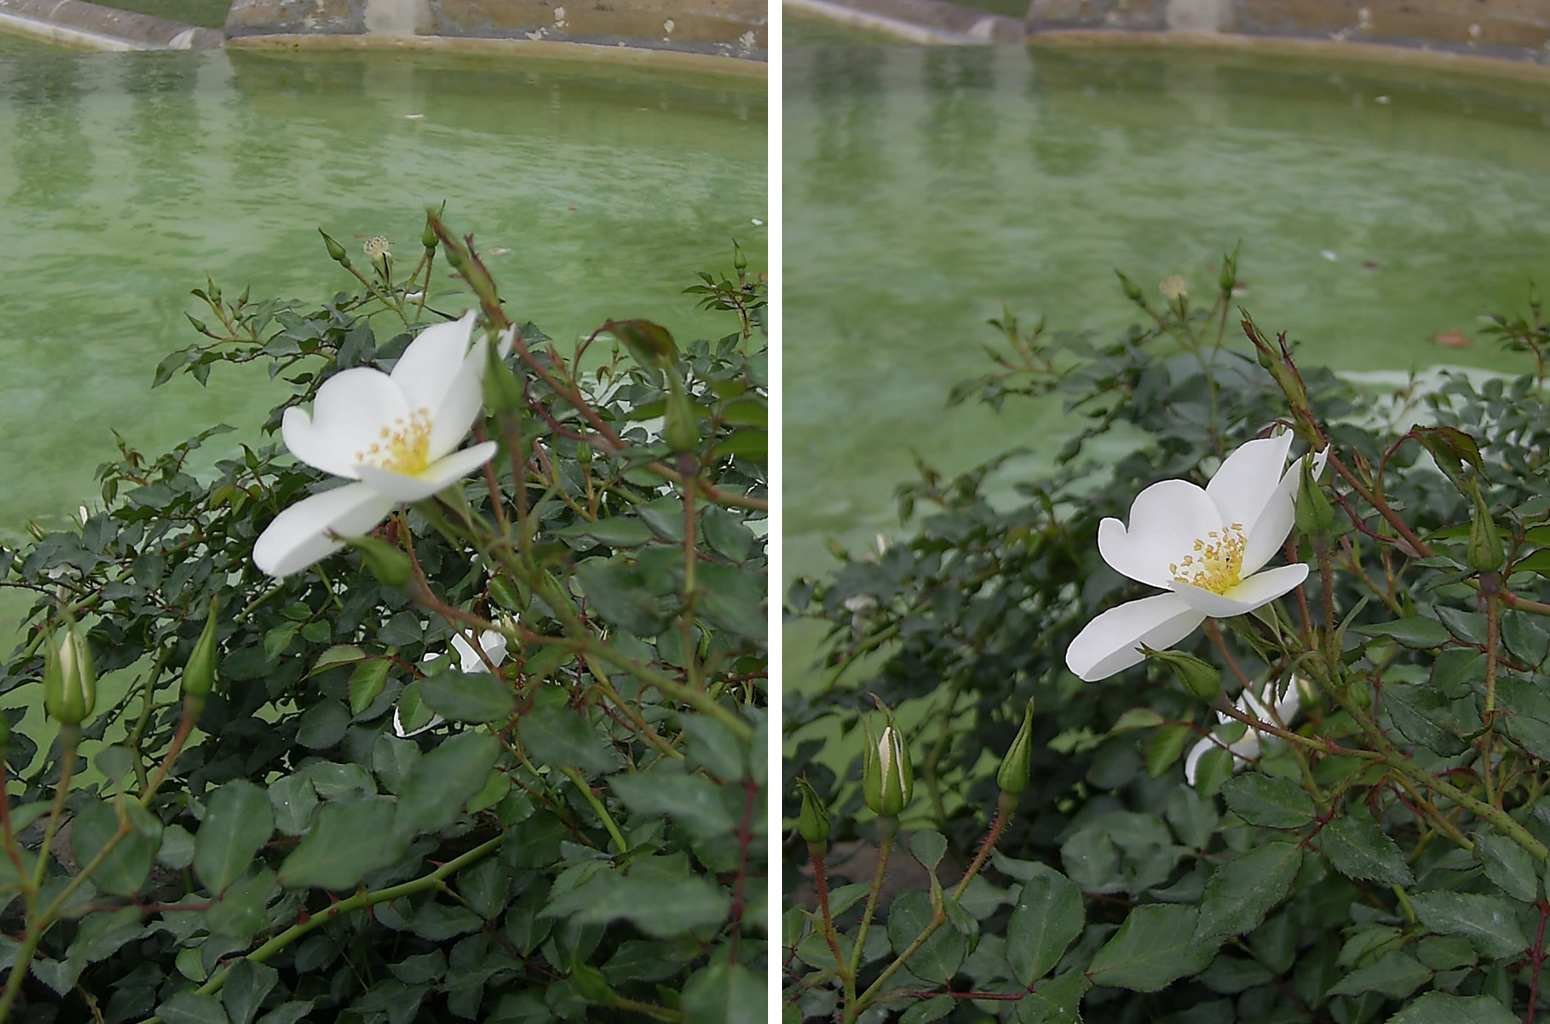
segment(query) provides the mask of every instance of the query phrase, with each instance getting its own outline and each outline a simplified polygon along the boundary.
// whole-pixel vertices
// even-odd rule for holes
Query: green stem
[[[607,810],[590,787],[581,776],[578,770],[572,767],[565,767],[560,770],[570,779],[602,821],[620,855],[628,853],[628,847],[616,824]]]
[[[244,958],[257,963],[263,963],[299,939],[341,915],[437,887],[441,881],[498,849],[507,838],[504,829],[500,834],[442,865],[431,873],[401,884],[372,892],[362,892],[335,903],[274,937]],[[196,990],[195,994],[210,995],[219,991],[224,985],[233,965],[229,963]],[[162,1018],[155,1016],[143,1020],[140,1024],[162,1024]]]
[[[898,825],[896,817],[886,816],[878,818],[878,827],[881,834],[878,849],[878,860],[848,966],[846,985],[847,991],[847,1002],[846,1019],[853,1021],[858,1010],[854,988],[854,979],[860,967],[865,939],[874,915],[887,865],[897,833]]]

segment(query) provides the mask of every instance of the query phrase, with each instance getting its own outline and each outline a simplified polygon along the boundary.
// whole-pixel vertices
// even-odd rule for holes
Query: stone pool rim
[[[611,44],[574,40],[476,36],[420,35],[372,32],[357,34],[315,33],[260,33],[229,37],[223,32],[79,0],[0,0],[0,34],[12,34],[84,52],[156,51],[223,48],[257,50],[362,51],[423,51],[512,56],[527,59],[580,61],[585,63],[620,64],[733,75],[748,78],[766,78],[768,64],[764,50],[750,51],[741,56],[680,47],[660,47],[624,41]]]
[[[943,0],[782,0],[783,6],[800,17],[879,33],[901,43],[963,45],[1014,45],[1037,49],[1178,49],[1213,50],[1263,56],[1347,60],[1542,83],[1550,82],[1550,37],[1542,49],[1492,47],[1470,49],[1439,40],[1351,38],[1335,33],[1320,35],[1091,27],[1060,27],[998,15]]]

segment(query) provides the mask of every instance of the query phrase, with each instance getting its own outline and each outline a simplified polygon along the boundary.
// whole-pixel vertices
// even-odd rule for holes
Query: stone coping
[[[688,50],[566,41],[499,38],[361,34],[265,34],[228,38],[226,48],[259,51],[298,50],[315,51],[338,50],[365,51],[400,50],[476,54],[504,54],[527,58],[610,63],[712,72],[765,79],[768,67],[761,50],[757,59]]]
[[[0,29],[42,40],[90,50],[177,50],[219,48],[225,40],[222,33],[212,29],[191,26],[161,18],[107,7],[79,0],[0,0]]]
[[[791,10],[913,42],[1081,47],[1160,46],[1228,48],[1258,53],[1356,57],[1362,60],[1426,65],[1525,79],[1546,80],[1550,67],[1550,0],[1475,0],[1467,5],[1450,0],[1030,0],[1024,19],[995,15],[943,0],[782,0]]]

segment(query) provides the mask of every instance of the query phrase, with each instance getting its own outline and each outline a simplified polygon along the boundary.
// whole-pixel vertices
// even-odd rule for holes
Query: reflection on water
[[[111,426],[137,445],[155,451],[214,421],[256,426],[276,395],[262,373],[214,373],[208,391],[185,379],[150,393],[151,372],[162,354],[196,340],[182,314],[200,309],[187,293],[209,272],[229,290],[318,301],[354,283],[321,252],[319,224],[355,250],[372,234],[388,234],[406,264],[416,259],[425,206],[446,200],[449,222],[476,235],[516,315],[532,319],[561,342],[589,332],[610,316],[645,315],[689,334],[725,328],[681,293],[696,270],[726,267],[734,236],[754,255],[763,249],[765,211],[765,102],[761,83],[677,73],[425,54],[278,55],[209,53],[0,56],[0,301],[6,328],[0,335],[0,537],[14,533],[26,517],[63,514],[94,495],[90,474],[112,451]],[[443,273],[437,289],[458,292]]]
[[[1478,366],[1513,365],[1484,341],[1469,349],[1440,348],[1429,341],[1439,331],[1475,331],[1477,314],[1523,308],[1528,277],[1550,282],[1549,90],[1387,67],[1178,52],[1044,52],[1019,48],[809,48],[787,54],[785,114],[785,527],[787,576],[825,569],[824,536],[855,545],[896,526],[892,487],[914,475],[911,449],[950,473],[1018,443],[1037,449],[1013,474],[1028,475],[1059,448],[1049,440],[1066,429],[1059,410],[1011,402],[1000,417],[979,408],[943,409],[948,386],[987,368],[981,345],[996,339],[985,323],[1007,303],[1029,323],[1046,313],[1051,327],[1114,332],[1134,320],[1112,273],[1121,267],[1154,295],[1161,278],[1182,273],[1200,294],[1213,291],[1219,255],[1242,240],[1241,275],[1251,286],[1242,300],[1263,326],[1305,341],[1304,357],[1356,370],[1402,369],[1444,360]]]

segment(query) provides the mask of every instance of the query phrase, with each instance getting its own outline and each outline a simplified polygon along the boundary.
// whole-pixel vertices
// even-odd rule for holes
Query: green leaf
[[[940,995],[911,1005],[901,1016],[898,1024],[928,1024],[951,1014],[959,1002],[949,995]]]
[[[1162,724],[1165,720],[1161,714],[1149,708],[1133,708],[1124,712],[1110,729],[1108,735],[1113,736],[1149,728]]]
[[[1015,1019],[1018,1024],[1080,1024],[1081,1018],[1079,1007],[1081,999],[1091,988],[1092,984],[1082,970],[1072,970],[1057,978],[1043,983],[1018,1002]]]
[[[1376,992],[1393,999],[1401,999],[1432,978],[1432,971],[1408,955],[1395,951],[1385,955],[1375,963],[1352,971],[1329,990],[1325,995],[1358,995],[1364,992]]]
[[[361,660],[366,657],[365,652],[357,647],[345,645],[336,645],[324,651],[314,663],[307,675],[308,678],[330,669]]]
[[[594,522],[577,522],[551,532],[552,536],[569,537],[587,537],[611,547],[633,547],[647,542],[653,537],[651,530],[641,520],[622,516],[613,516]]]
[[[1499,897],[1455,892],[1429,892],[1411,896],[1412,906],[1422,924],[1434,933],[1464,935],[1486,956],[1500,959],[1514,956],[1528,947],[1528,941],[1521,929],[1515,912],[1510,904]]]
[[[1197,944],[1210,944],[1232,935],[1242,935],[1259,926],[1268,912],[1286,897],[1301,865],[1301,849],[1294,842],[1271,842],[1242,854],[1216,868],[1206,886],[1193,940]]]
[[[1032,875],[1023,883],[1006,930],[1006,956],[1017,982],[1027,986],[1054,969],[1069,944],[1082,933],[1085,923],[1085,908],[1080,889],[1065,876],[1041,863],[1034,863]]]
[[[1429,685],[1393,683],[1383,687],[1384,707],[1396,728],[1411,742],[1426,747],[1443,756],[1453,756],[1463,751],[1467,744],[1459,732],[1458,725],[1453,715],[1451,702],[1446,696]]]
[[[465,673],[457,671],[447,671],[418,680],[419,698],[429,707],[448,720],[479,723],[494,722],[505,723],[515,712],[515,698],[508,684],[498,677],[488,672]]]
[[[195,837],[194,869],[209,891],[217,896],[235,879],[246,871],[257,853],[269,839],[274,827],[274,819],[267,794],[249,781],[239,779],[225,784],[211,795],[205,817]]]
[[[1248,823],[1271,828],[1289,829],[1301,827],[1312,820],[1315,810],[1311,797],[1303,787],[1287,779],[1273,778],[1254,772],[1235,777],[1222,784],[1221,792],[1228,808]]]
[[[1510,897],[1528,903],[1534,902],[1538,889],[1538,878],[1533,857],[1515,842],[1502,835],[1476,832],[1474,836],[1476,853],[1487,877]]]
[[[265,865],[249,876],[241,878],[228,885],[218,901],[206,912],[205,923],[213,934],[248,940],[266,925],[266,909],[269,896],[276,884],[276,872]]]
[[[1452,636],[1442,624],[1436,620],[1417,617],[1409,617],[1384,623],[1353,626],[1352,631],[1360,634],[1389,638],[1404,646],[1419,649],[1435,648],[1453,642]]]
[[[611,623],[636,636],[657,636],[667,624],[668,613],[652,581],[641,567],[626,562],[621,555],[606,559],[590,559],[577,565],[574,574],[586,597],[589,609]]]
[[[1426,993],[1389,1018],[1387,1024],[1462,1024],[1520,1024],[1519,1019],[1498,1001],[1490,996],[1475,996],[1463,997],[1435,991]]]
[[[314,704],[301,715],[295,739],[300,745],[315,750],[333,747],[343,738],[352,717],[348,709],[341,703],[331,700],[324,700]]]
[[[953,927],[941,927],[911,955],[904,965],[914,975],[931,983],[944,984],[956,974],[966,955],[965,938]],[[931,922],[933,915],[929,894],[917,889],[909,889],[900,893],[890,905],[887,922],[887,934],[895,954],[900,954],[915,941]]]
[[[516,733],[533,761],[560,767],[574,767],[588,775],[603,774],[623,767],[623,759],[602,731],[589,725],[580,713],[567,707],[540,705],[532,708],[519,719]]]
[[[232,1024],[250,1024],[264,999],[278,981],[278,970],[244,957],[235,962],[228,971],[221,993],[221,1000]]]
[[[149,873],[159,842],[162,825],[158,819],[134,800],[122,799],[112,805],[100,800],[90,800],[78,806],[72,828],[71,844],[78,863],[84,865],[98,855],[118,833],[120,828],[119,813],[125,814],[128,825],[127,833],[95,870],[90,880],[99,888],[114,895],[130,896],[137,892]]]
[[[454,735],[420,758],[414,765],[399,792],[394,831],[404,836],[437,831],[452,823],[462,811],[465,802],[483,786],[500,752],[500,743],[494,736],[483,732],[465,732]]]
[[[766,989],[763,977],[740,965],[717,963],[701,969],[693,975],[683,987],[680,1003],[685,1024],[766,1024]]]
[[[924,830],[910,835],[909,844],[911,852],[917,861],[929,871],[933,871],[944,855],[947,847],[947,840],[942,834],[933,830]]]
[[[1186,744],[1195,733],[1190,725],[1179,723],[1158,727],[1153,733],[1146,746],[1145,761],[1148,776],[1153,779],[1161,777],[1180,757]]]
[[[681,723],[688,737],[685,753],[690,764],[704,767],[710,773],[726,781],[732,781],[746,777],[748,770],[748,746],[736,737],[729,727],[714,718],[698,714],[681,715]]]
[[[1134,908],[1106,944],[1095,955],[1086,973],[1094,985],[1125,988],[1141,992],[1159,991],[1177,978],[1203,970],[1215,955],[1216,945],[1191,943],[1184,938],[1194,933],[1198,913],[1194,907],[1166,904],[1148,904]]]
[[[367,710],[383,689],[392,663],[386,657],[360,662],[352,672],[348,682],[348,690],[351,714],[357,717]]]
[[[618,775],[610,779],[610,784],[618,797],[633,811],[640,814],[663,814],[682,822],[694,835],[705,838],[732,833],[737,828],[737,822],[722,797],[721,789],[702,775],[687,773],[674,764],[663,764],[647,772]]]
[[[1322,850],[1336,870],[1350,878],[1374,880],[1402,887],[1413,885],[1413,877],[1395,842],[1372,821],[1346,816],[1336,817],[1317,834]]]
[[[553,898],[540,914],[546,917],[565,917],[579,924],[605,924],[620,919],[629,920],[652,937],[667,938],[718,926],[725,920],[731,904],[730,897],[716,884],[703,876],[678,873],[638,864],[628,877],[609,870],[601,870],[576,887]]]
[[[166,1024],[231,1024],[226,1011],[214,997],[183,991],[160,1005],[156,1011]]]
[[[391,840],[397,801],[386,797],[369,797],[358,801],[326,803],[318,815],[315,826],[283,863],[279,873],[282,884],[288,887],[309,886],[332,889],[346,889],[355,886],[367,873],[394,863],[407,843],[407,838]]]
[[[298,836],[306,831],[319,802],[317,793],[311,780],[304,775],[289,775],[281,778],[270,786],[267,794],[274,816],[276,827],[287,835]]]

